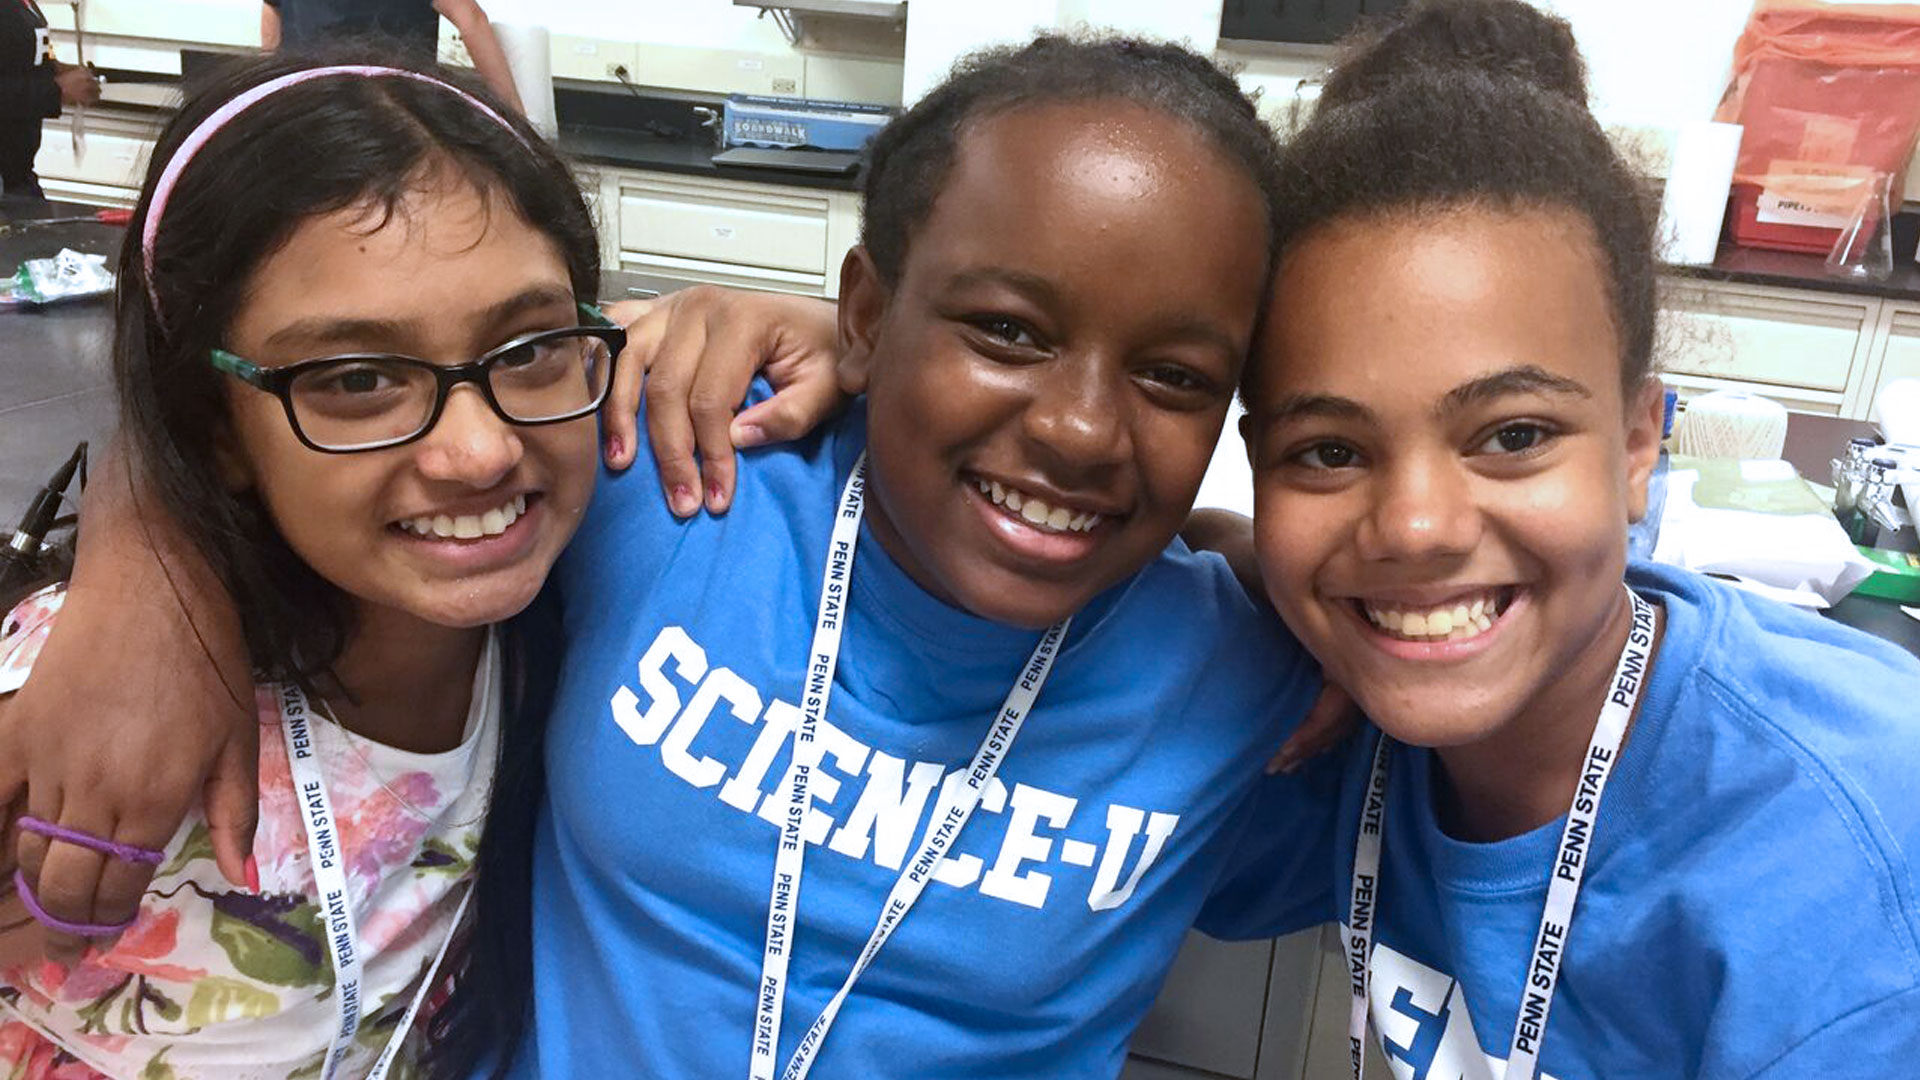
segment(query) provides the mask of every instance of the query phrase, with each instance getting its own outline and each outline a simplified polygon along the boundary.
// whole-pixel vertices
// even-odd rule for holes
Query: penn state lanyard
[[[335,977],[334,997],[338,1019],[322,1069],[321,1080],[333,1080],[339,1067],[352,1048],[362,1017],[363,959],[345,871],[345,856],[310,727],[311,709],[305,694],[297,685],[283,685],[279,703],[292,780],[300,807],[318,896],[322,929]],[[436,976],[472,898],[473,888],[469,886],[454,914],[448,930],[399,1024],[364,1080],[384,1080],[435,981]]]
[[[1632,606],[1631,626],[1592,736],[1556,855],[1506,1063],[1505,1080],[1535,1080],[1540,1052],[1603,795],[1646,677],[1654,642],[1655,616],[1652,605],[1628,588]],[[1369,1015],[1370,962],[1379,898],[1379,878],[1389,763],[1393,741],[1383,733],[1376,748],[1361,809],[1350,895],[1347,950],[1353,1000],[1350,1015],[1350,1064],[1354,1080],[1360,1079]]]
[[[761,977],[756,995],[756,1021],[752,1036],[750,1080],[772,1080],[780,1038],[783,1005],[804,867],[803,827],[811,810],[810,778],[823,756],[817,733],[834,683],[860,521],[864,511],[867,457],[863,450],[844,487],[830,539],[799,724],[795,729],[788,803],[776,854]],[[926,833],[891,889],[872,932],[838,990],[803,1035],[781,1076],[783,1080],[806,1078],[835,1019],[856,984],[923,893],[932,875],[967,823],[1012,745],[1046,680],[1071,619],[1056,624],[1045,632],[973,757],[963,784],[950,798],[944,782]]]

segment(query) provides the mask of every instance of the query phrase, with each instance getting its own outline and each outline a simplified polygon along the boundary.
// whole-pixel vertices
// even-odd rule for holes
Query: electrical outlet
[[[611,63],[606,66],[606,76],[610,79],[623,82],[630,80],[630,73],[625,64]]]
[[[789,77],[777,77],[771,80],[771,92],[775,94],[798,94],[798,85],[797,80]]]

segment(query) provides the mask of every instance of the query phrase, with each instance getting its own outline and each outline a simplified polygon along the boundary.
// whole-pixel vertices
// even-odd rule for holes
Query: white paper
[[[557,136],[557,122],[553,88],[550,35],[546,26],[495,22],[493,26],[513,77],[514,84],[528,120],[534,128],[549,138]]]

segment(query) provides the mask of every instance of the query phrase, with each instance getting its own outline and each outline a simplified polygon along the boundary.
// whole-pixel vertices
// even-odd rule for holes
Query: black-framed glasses
[[[580,313],[591,325],[544,331],[516,338],[465,364],[446,366],[411,357],[386,354],[348,354],[303,361],[281,367],[262,367],[219,348],[210,352],[212,366],[280,399],[296,436],[309,448],[325,453],[349,453],[395,447],[424,437],[440,418],[451,390],[460,383],[474,382],[494,412],[509,425],[530,426],[563,422],[591,415],[603,402],[609,390],[616,359],[625,345],[625,334],[593,306],[580,303]]]

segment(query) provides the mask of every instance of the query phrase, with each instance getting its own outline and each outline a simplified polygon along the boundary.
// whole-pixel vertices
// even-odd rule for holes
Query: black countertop
[[[774,169],[715,165],[712,158],[717,149],[708,143],[665,138],[625,129],[563,123],[556,142],[563,155],[575,161],[722,179],[834,191],[860,191],[861,173],[842,176]]]
[[[1899,301],[1920,302],[1920,267],[1909,258],[1903,260],[1896,256],[1892,275],[1884,280],[1835,276],[1826,272],[1824,256],[1740,247],[1723,243],[1714,263],[1709,266],[1668,266],[1667,271],[1681,276],[1713,281],[1728,281],[1854,295],[1864,295]]]

